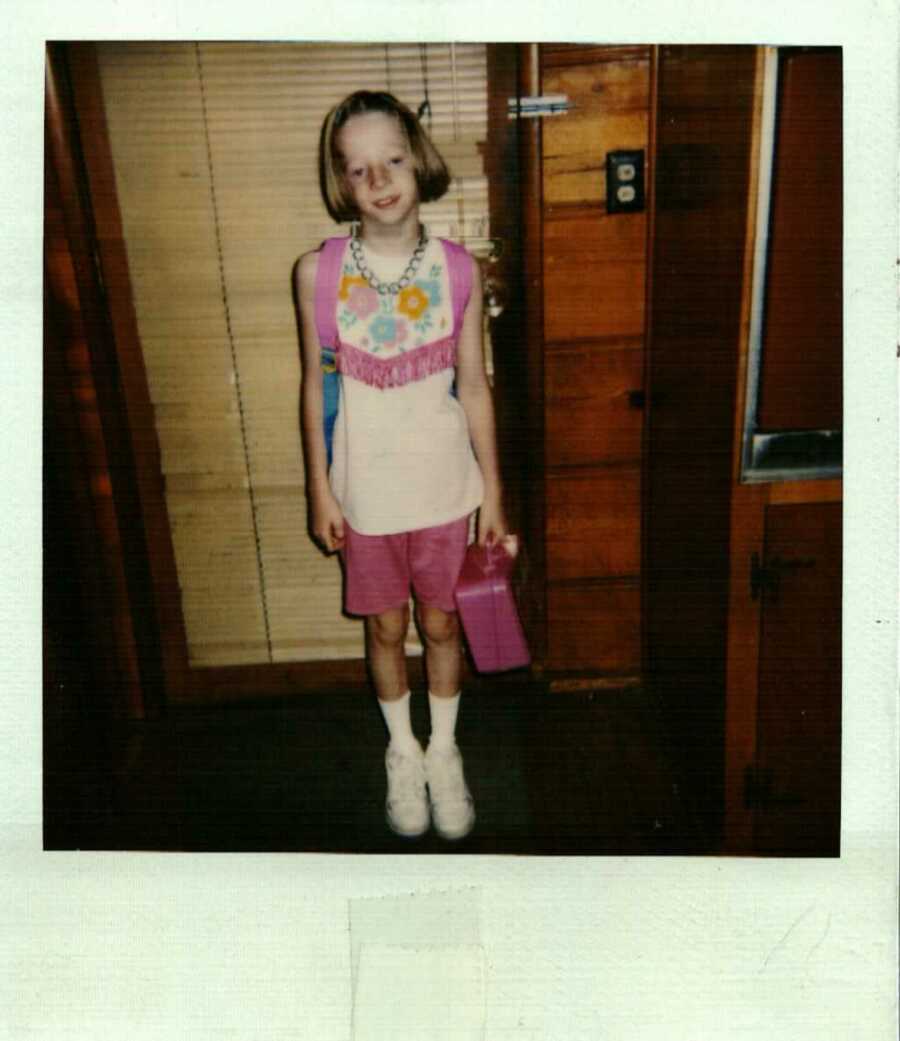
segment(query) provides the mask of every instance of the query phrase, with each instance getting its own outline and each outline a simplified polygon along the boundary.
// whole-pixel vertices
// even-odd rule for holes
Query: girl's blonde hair
[[[444,161],[413,113],[390,93],[361,90],[350,95],[329,111],[322,126],[319,145],[319,171],[321,192],[328,212],[336,222],[355,220],[359,215],[344,177],[343,161],[337,146],[338,133],[352,116],[375,112],[381,112],[396,119],[408,143],[413,160],[419,198],[422,203],[433,201],[443,196],[449,186],[450,174]]]

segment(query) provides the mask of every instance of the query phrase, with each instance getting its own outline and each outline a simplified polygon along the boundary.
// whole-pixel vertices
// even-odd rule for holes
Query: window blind
[[[389,89],[416,112],[427,96],[431,110],[422,117],[455,177],[446,197],[421,209],[432,233],[453,238],[481,253],[488,240],[487,189],[478,143],[486,137],[486,48],[478,44],[98,43],[98,60],[139,331],[157,429],[191,665],[202,666],[362,657],[362,626],[340,615],[340,574],[336,560],[323,558],[308,539],[299,428],[299,352],[289,280],[296,256],[339,231],[325,211],[318,188],[317,151],[321,123],[328,108],[356,88]]]

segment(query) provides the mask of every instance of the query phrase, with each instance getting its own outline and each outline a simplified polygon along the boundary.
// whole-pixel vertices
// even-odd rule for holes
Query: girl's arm
[[[493,402],[484,366],[482,335],[482,288],[480,270],[474,258],[470,258],[473,268],[472,291],[465,311],[458,344],[456,377],[458,398],[466,414],[472,444],[484,478],[485,493],[478,520],[478,541],[481,545],[501,539],[508,533],[502,502],[502,487],[499,470]]]
[[[294,291],[299,313],[299,324],[301,343],[301,424],[306,473],[306,488],[310,517],[310,529],[315,540],[329,553],[341,548],[344,542],[344,519],[340,508],[330,488],[327,471],[327,456],[323,427],[323,393],[319,338],[315,320],[315,287],[319,253],[314,251],[302,255],[294,267]]]

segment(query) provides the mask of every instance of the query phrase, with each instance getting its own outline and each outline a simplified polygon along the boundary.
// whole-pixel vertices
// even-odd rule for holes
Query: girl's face
[[[383,225],[396,225],[411,217],[418,221],[418,193],[413,158],[399,121],[391,115],[380,112],[371,112],[350,117],[338,133],[336,143],[343,162],[344,180],[364,222],[369,221]]]

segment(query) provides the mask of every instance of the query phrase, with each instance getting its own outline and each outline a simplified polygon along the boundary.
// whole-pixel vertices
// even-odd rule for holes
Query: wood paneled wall
[[[718,831],[724,766],[725,655],[728,627],[729,564],[734,550],[730,532],[739,348],[747,330],[747,274],[752,247],[748,234],[758,53],[754,46],[662,46],[659,53],[656,151],[658,172],[653,241],[651,302],[652,326],[648,334],[644,550],[646,679],[664,707],[670,734],[683,755],[685,790],[704,816],[711,835]]]
[[[649,165],[650,85],[651,48],[543,46],[541,50],[542,93],[565,93],[572,107],[565,115],[542,120],[544,384],[547,617],[547,667],[554,671],[591,671],[627,679],[640,673],[641,463],[647,245],[647,212],[609,214],[606,209],[606,153],[624,149],[643,149]]]

